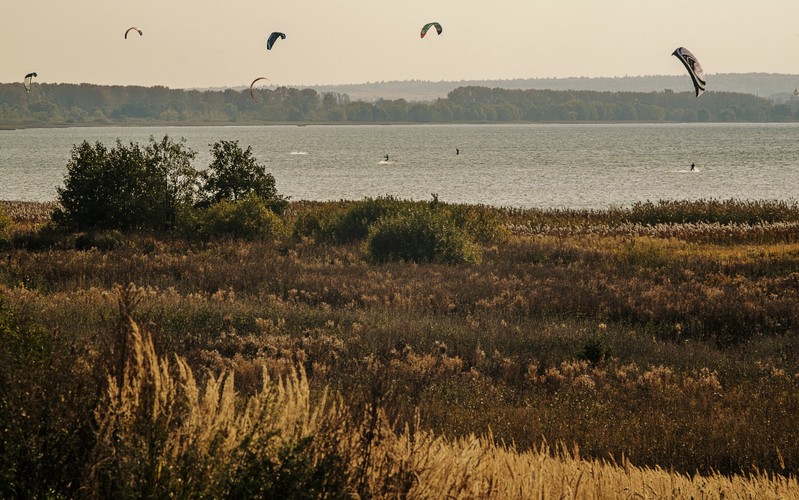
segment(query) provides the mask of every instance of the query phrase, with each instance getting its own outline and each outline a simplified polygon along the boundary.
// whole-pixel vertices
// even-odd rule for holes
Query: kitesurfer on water
[[[388,162],[386,161],[389,161],[389,156],[390,155],[386,154],[384,160],[384,161]]]
[[[692,162],[691,167],[690,171],[691,169],[691,171],[695,171],[695,164],[696,163]]]

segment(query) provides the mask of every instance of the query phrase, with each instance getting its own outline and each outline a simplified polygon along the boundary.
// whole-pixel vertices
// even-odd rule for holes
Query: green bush
[[[482,244],[495,244],[506,240],[510,233],[503,220],[501,213],[498,209],[486,206],[464,205],[454,205],[446,207],[446,209],[456,225],[464,229],[476,241]]]
[[[578,359],[584,360],[594,364],[598,363],[609,356],[609,351],[603,335],[599,334],[595,334],[584,341],[581,351],[578,355]]]
[[[330,217],[317,222],[322,239],[339,243],[346,243],[365,239],[368,235],[370,226],[381,218],[399,213],[404,208],[411,207],[413,202],[404,202],[388,195],[387,197],[368,198],[358,202],[342,213],[337,213]]]
[[[328,242],[345,243],[362,240],[368,236],[370,226],[382,218],[398,214],[403,211],[420,210],[426,208],[432,211],[439,211],[467,233],[471,239],[482,244],[495,244],[504,241],[510,233],[504,222],[508,216],[501,210],[485,206],[451,205],[440,202],[435,194],[431,202],[418,202],[407,200],[401,200],[391,196],[364,199],[342,207],[341,204],[321,210],[306,210],[299,214],[294,225],[294,236],[311,236]]]
[[[249,239],[273,239],[282,235],[285,231],[284,223],[280,217],[272,211],[260,197],[253,194],[237,202],[221,201],[203,209],[198,209],[193,220],[195,234],[204,239],[219,237],[229,237]]]
[[[94,248],[103,251],[109,251],[117,248],[120,244],[123,237],[122,232],[115,230],[110,231],[95,232],[83,233],[77,236],[75,242],[75,248],[78,250],[88,250]]]
[[[293,233],[295,237],[319,237],[322,233],[322,229],[323,217],[317,213],[307,213],[303,212],[298,215],[294,223]]]
[[[399,261],[456,263],[478,263],[481,259],[480,249],[447,215],[444,211],[430,209],[426,207],[415,207],[410,210],[380,219],[370,227],[367,243],[368,252],[372,259],[378,262]]]
[[[29,251],[38,251],[65,247],[67,238],[62,228],[51,222],[50,222],[38,228],[19,232],[14,234],[11,241],[14,248],[23,248]]]
[[[82,465],[80,458],[88,455],[93,445],[91,436],[92,410],[96,402],[97,389],[80,365],[81,350],[75,341],[65,340],[35,322],[32,316],[36,312],[16,310],[5,304],[2,294],[8,292],[0,289],[0,498],[69,498],[77,495],[76,488]],[[82,367],[89,367],[84,358]]]

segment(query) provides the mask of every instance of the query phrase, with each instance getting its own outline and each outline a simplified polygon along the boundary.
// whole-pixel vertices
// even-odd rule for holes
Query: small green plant
[[[593,335],[584,342],[582,349],[578,356],[579,359],[595,364],[598,363],[607,357],[608,353],[608,349],[603,336],[597,333]]]

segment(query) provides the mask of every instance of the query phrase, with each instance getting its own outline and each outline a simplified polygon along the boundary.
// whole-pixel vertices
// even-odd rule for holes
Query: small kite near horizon
[[[23,85],[26,91],[26,92],[30,92],[32,88],[32,80],[33,78],[38,76],[36,72],[33,72],[26,74],[23,81]]]
[[[706,89],[706,83],[703,69],[695,56],[687,49],[683,47],[678,47],[672,54],[680,60],[687,69],[695,87],[696,97],[699,97]]]
[[[255,83],[261,80],[264,80],[269,81],[269,79],[265,77],[258,77],[252,82],[249,88],[249,92],[250,96],[253,100],[253,101],[257,101],[256,100],[253,93],[253,87]]]
[[[127,29],[125,33],[124,37],[126,40],[130,31],[137,31],[141,37],[143,34],[142,30],[134,26]]]
[[[421,38],[424,38],[428,31],[431,27],[435,27],[436,30],[438,35],[442,34],[443,29],[441,25],[437,22],[431,22],[424,25],[421,31]]]

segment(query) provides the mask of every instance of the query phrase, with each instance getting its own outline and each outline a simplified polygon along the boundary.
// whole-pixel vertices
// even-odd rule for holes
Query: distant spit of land
[[[387,81],[340,85],[308,85],[319,93],[332,92],[347,94],[352,100],[374,101],[380,99],[405,99],[411,101],[427,101],[446,97],[448,93],[458,87],[479,86],[494,88],[517,89],[581,90],[611,92],[654,92],[670,89],[676,92],[692,90],[690,78],[686,75],[649,75],[645,76],[597,77],[538,78],[497,80],[433,81],[412,80],[408,81]],[[799,75],[762,73],[745,73],[737,74],[727,73],[707,75],[708,89],[716,91],[745,93],[780,101],[788,99],[799,85]]]

